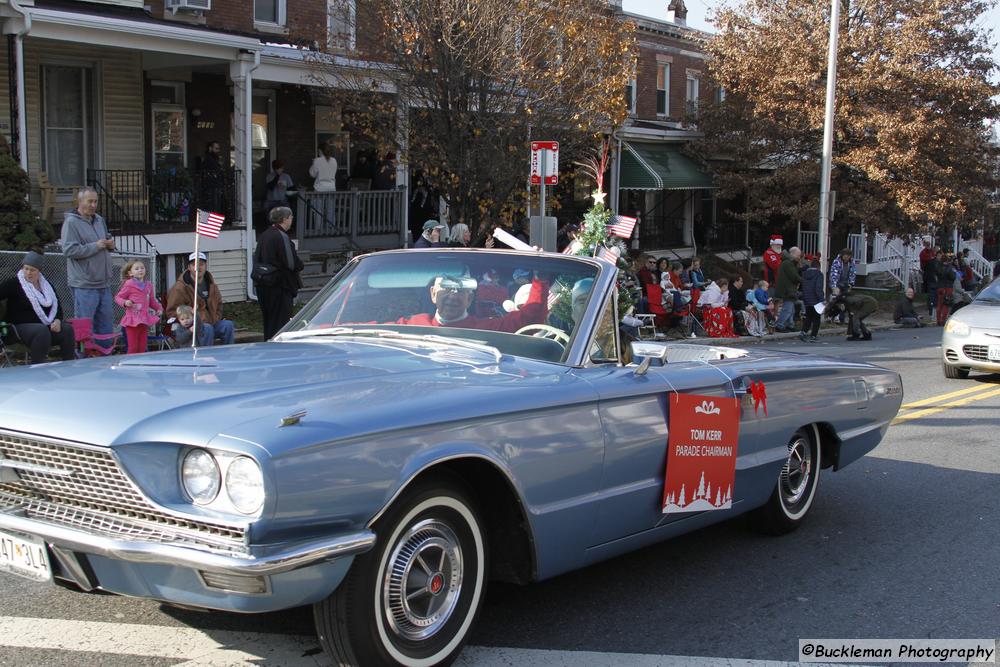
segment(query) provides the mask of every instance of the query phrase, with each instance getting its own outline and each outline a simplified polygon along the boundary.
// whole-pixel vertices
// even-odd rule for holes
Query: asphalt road
[[[811,346],[790,339],[765,346],[870,360],[902,373],[905,408],[881,445],[865,458],[836,473],[824,472],[809,520],[796,532],[779,538],[759,536],[738,519],[532,586],[493,585],[461,665],[543,665],[692,664],[756,664],[748,661],[795,661],[799,638],[997,638],[1000,634],[1000,578],[996,574],[1000,492],[1000,376],[974,375],[967,380],[944,380],[940,367],[939,328],[877,332],[875,341],[851,343],[830,336]],[[73,593],[0,574],[0,665],[103,665],[254,664],[323,665],[308,609],[258,616],[183,611],[148,601]]]

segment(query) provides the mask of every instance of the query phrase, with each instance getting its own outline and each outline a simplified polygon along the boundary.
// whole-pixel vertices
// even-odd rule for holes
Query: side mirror
[[[645,375],[654,359],[658,361],[658,365],[662,366],[667,362],[668,350],[667,346],[661,343],[638,341],[633,341],[631,344],[631,350],[633,359],[642,359],[636,369],[634,374],[637,376]]]

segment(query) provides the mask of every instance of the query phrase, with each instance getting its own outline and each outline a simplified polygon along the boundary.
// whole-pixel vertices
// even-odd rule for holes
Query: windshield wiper
[[[414,334],[387,329],[371,328],[334,327],[334,328],[285,332],[275,337],[275,341],[284,341],[299,340],[312,337],[345,336],[374,337],[432,343],[439,347],[449,348],[455,346],[476,351],[491,356],[497,364],[502,360],[502,353],[495,347],[484,343],[446,336],[427,334]]]
[[[351,335],[363,336],[367,335],[371,336],[383,333],[394,333],[393,331],[384,329],[366,328],[362,329],[349,327],[330,327],[332,328],[312,329],[284,332],[275,336],[274,341],[283,341],[296,340],[304,338],[332,336]]]

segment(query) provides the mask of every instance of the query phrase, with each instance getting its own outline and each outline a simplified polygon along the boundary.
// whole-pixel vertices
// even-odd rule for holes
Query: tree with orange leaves
[[[449,200],[452,222],[463,221],[477,233],[501,220],[518,221],[526,212],[529,141],[541,139],[559,141],[562,160],[570,164],[578,150],[592,145],[595,135],[612,131],[626,119],[624,93],[633,67],[635,47],[632,26],[613,14],[608,3],[597,0],[475,0],[356,0],[356,25],[365,32],[364,67],[351,67],[331,58],[316,59],[317,76],[329,82],[328,95],[344,104],[346,117],[384,151],[395,150],[399,109],[405,109],[407,133],[403,158],[413,171],[418,171]]]
[[[836,191],[836,225],[857,228],[860,223],[893,234],[915,233],[932,225],[969,227],[980,220],[988,203],[988,193],[994,186],[986,121],[1000,115],[997,100],[1000,88],[990,80],[998,73],[981,19],[994,0],[844,0],[841,16],[836,103],[832,189]],[[740,6],[719,11],[715,21],[720,33],[709,44],[712,77],[727,92],[723,102],[704,107],[698,121],[706,137],[696,148],[705,157],[714,161],[724,196],[747,193],[749,219],[765,221],[773,214],[812,224],[818,217],[830,0],[748,0]]]

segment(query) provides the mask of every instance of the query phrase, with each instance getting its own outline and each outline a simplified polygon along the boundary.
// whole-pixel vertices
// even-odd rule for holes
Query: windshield
[[[975,302],[996,303],[1000,302],[1000,280],[994,280],[979,292],[975,298]]]
[[[590,302],[599,267],[570,257],[482,250],[462,251],[418,251],[367,255],[331,282],[291,321],[277,338],[304,340],[328,336],[375,335],[389,331],[423,336],[431,335],[488,345],[504,353],[548,361],[564,362],[575,336],[582,334],[577,326]]]

